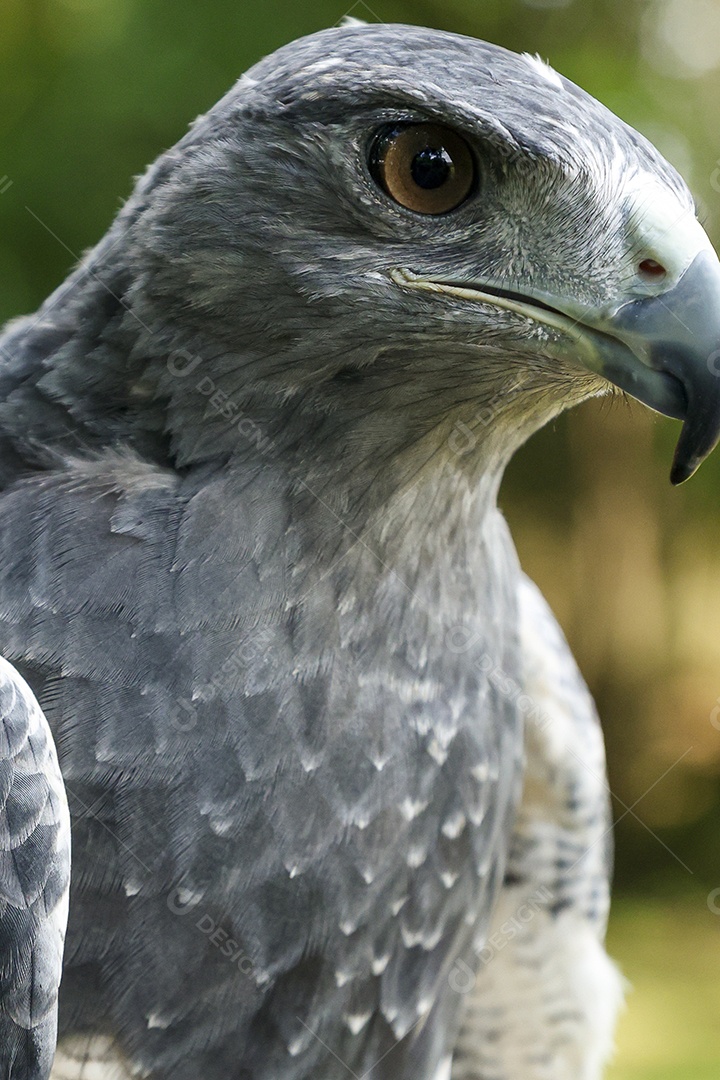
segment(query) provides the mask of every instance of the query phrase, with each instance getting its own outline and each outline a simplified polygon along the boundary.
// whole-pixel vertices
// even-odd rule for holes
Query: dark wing
[[[5,1080],[47,1080],[55,1053],[58,991],[67,918],[70,871],[70,823],[64,787],[51,734],[45,718],[31,690],[10,664],[0,657],[0,1076]]]

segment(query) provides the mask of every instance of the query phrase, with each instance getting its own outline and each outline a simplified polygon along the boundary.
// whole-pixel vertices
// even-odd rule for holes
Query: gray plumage
[[[53,1060],[57,1027],[57,1006],[67,914],[70,877],[70,824],[64,787],[53,742],[47,723],[29,687],[4,659],[0,658],[0,1073],[4,1080],[47,1080]]]
[[[692,205],[683,183],[650,145],[577,88],[534,61],[479,42],[421,28],[374,26],[331,30],[288,46],[258,65],[147,172],[106,236],[36,315],[11,323],[0,343],[0,648],[28,674],[56,734],[73,813],[74,867],[61,1011],[57,1077],[82,1077],[84,1060],[112,1061],[106,1074],[173,1080],[344,1080],[349,1075],[426,1080],[447,1078],[458,1038],[454,1075],[487,1080],[594,1079],[608,1050],[617,982],[601,949],[607,906],[606,797],[566,747],[591,744],[592,768],[604,768],[594,713],[556,628],[551,656],[562,675],[539,691],[567,724],[555,741],[527,739],[543,799],[518,818],[531,647],[520,637],[523,611],[541,641],[552,618],[528,596],[495,496],[506,461],[531,432],[571,404],[610,388],[604,378],[555,348],[563,333],[499,308],[404,287],[391,275],[400,267],[462,283],[485,279],[572,296],[581,304],[606,308],[632,278],[639,248],[626,197],[636,179],[650,176],[683,211]],[[609,1004],[600,1035],[564,969],[556,972],[566,1023],[558,1029],[540,998],[525,1004],[545,1042],[516,1060],[487,999],[482,953],[498,898],[539,888],[544,921],[591,940],[586,986],[599,986]],[[479,191],[453,212],[429,218],[400,208],[377,186],[366,164],[373,135],[382,124],[430,119],[461,129],[476,155]],[[567,837],[580,861],[564,867],[557,853]],[[503,961],[522,970],[524,957],[510,944]]]

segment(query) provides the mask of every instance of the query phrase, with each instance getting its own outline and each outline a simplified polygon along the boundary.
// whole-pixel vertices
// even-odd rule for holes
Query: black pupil
[[[418,152],[413,159],[411,165],[411,175],[416,185],[424,189],[435,189],[443,185],[449,178],[453,167],[452,160],[445,148],[427,146]]]

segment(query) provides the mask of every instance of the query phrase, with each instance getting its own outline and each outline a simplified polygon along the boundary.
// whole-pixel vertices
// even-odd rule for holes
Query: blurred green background
[[[640,406],[594,403],[562,418],[515,458],[501,496],[526,568],[542,586],[559,617],[603,715],[617,825],[616,900],[609,942],[633,988],[620,1030],[613,1080],[717,1080],[720,1068],[720,451],[685,488],[672,490],[667,478],[678,425],[652,416]],[[82,0],[0,0],[0,317],[31,311],[64,276],[76,256],[102,235],[138,171],[182,134],[190,120],[213,103],[250,63],[296,36],[334,24],[347,13],[366,20],[421,23],[483,37],[516,50],[537,52],[653,139],[690,182],[710,237],[720,245],[720,3],[713,0],[378,0],[346,6],[347,0]]]

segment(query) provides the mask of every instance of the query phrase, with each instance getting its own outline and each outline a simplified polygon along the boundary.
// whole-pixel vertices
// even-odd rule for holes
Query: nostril
[[[646,258],[639,263],[638,268],[640,275],[649,280],[659,280],[663,278],[667,272],[664,266],[652,258]]]

